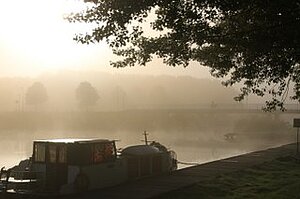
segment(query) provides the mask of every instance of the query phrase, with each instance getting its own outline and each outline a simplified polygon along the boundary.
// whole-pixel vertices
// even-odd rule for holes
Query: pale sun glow
[[[18,70],[33,73],[70,68],[74,69],[83,67],[83,66],[97,61],[91,56],[97,54],[100,56],[109,57],[109,51],[104,43],[86,46],[76,43],[73,39],[75,33],[88,31],[87,25],[79,24],[71,24],[67,21],[63,19],[63,16],[73,11],[77,11],[85,8],[83,1],[75,0],[16,0],[12,1],[6,0],[0,0],[0,51],[4,51],[5,57],[2,55],[0,63],[2,68],[9,67],[9,65],[19,65]]]
[[[91,26],[87,24],[72,24],[62,18],[67,14],[85,9],[87,5],[81,0],[0,0],[0,76],[36,76],[44,72],[53,72],[61,70],[79,70],[85,71],[89,70],[106,71],[116,73],[122,73],[147,74],[155,75],[166,74],[177,75],[208,76],[208,69],[199,69],[198,65],[192,63],[188,70],[181,67],[165,67],[161,60],[155,59],[145,67],[128,67],[120,69],[113,68],[109,65],[109,61],[113,61],[119,59],[112,55],[111,51],[104,42],[98,43],[94,45],[84,45],[76,43],[73,39],[76,33],[84,33],[90,30]]]

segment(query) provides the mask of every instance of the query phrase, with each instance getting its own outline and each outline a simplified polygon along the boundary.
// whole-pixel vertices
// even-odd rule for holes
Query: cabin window
[[[114,158],[115,156],[114,144],[111,142],[112,143],[107,143],[105,144],[104,155],[106,160],[110,160]]]
[[[99,163],[109,161],[114,159],[115,157],[114,143],[112,142],[108,143],[98,143],[93,145],[92,151],[92,159],[93,163]]]
[[[58,162],[61,163],[66,163],[67,161],[67,150],[66,146],[61,146],[59,147],[58,156]]]
[[[56,150],[56,146],[54,145],[49,145],[49,162],[52,163],[56,163],[57,155]]]
[[[104,161],[104,146],[101,144],[96,144],[94,145],[93,156],[93,162],[95,163],[99,163]]]
[[[34,146],[34,158],[35,162],[45,162],[45,155],[46,147],[44,143],[36,143]]]

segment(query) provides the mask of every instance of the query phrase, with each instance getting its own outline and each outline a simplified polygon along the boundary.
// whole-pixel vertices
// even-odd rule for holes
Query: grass
[[[293,157],[289,156],[287,157],[281,158],[247,169],[227,174],[221,175],[204,182],[199,183],[190,187],[185,188],[169,193],[163,195],[157,198],[166,199],[177,199],[181,198],[196,199],[245,199],[249,198],[268,199],[300,199],[300,162]]]

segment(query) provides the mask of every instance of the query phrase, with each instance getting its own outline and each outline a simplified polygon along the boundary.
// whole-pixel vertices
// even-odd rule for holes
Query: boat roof
[[[160,151],[159,150],[159,149],[153,146],[147,145],[136,145],[132,146],[129,146],[122,150],[121,154],[124,155],[131,155],[135,156],[146,155],[152,155],[157,154],[162,152]]]
[[[61,139],[50,139],[34,140],[34,142],[42,142],[59,143],[93,143],[106,142],[115,141],[113,140],[106,139],[92,138],[87,139],[75,138],[65,138]]]

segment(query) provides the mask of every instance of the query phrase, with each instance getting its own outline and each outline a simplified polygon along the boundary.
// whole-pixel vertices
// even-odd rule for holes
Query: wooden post
[[[299,155],[299,134],[300,122],[300,118],[294,118],[293,127],[297,128],[296,143],[297,146],[295,147],[297,147],[296,152],[297,155]]]
[[[299,155],[299,126],[297,129],[297,155]]]

